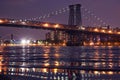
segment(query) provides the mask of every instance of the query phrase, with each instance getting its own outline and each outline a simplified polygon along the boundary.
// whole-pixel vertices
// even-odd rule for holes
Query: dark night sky
[[[89,10],[102,20],[107,24],[111,25],[113,27],[119,27],[120,25],[120,0],[0,0],[0,17],[3,18],[8,18],[23,19],[27,18],[27,19],[31,18],[38,17],[45,14],[50,13],[53,11],[55,11],[63,8],[69,6],[67,5],[76,4],[82,4],[83,7]],[[7,28],[1,27],[0,30],[0,36],[2,36],[4,38],[9,38],[10,34],[15,34],[15,38],[18,39],[24,38],[31,39],[44,39],[44,36],[47,31],[42,30],[19,28],[11,28],[5,27]],[[47,18],[42,21],[47,21],[56,23],[60,23],[67,24],[68,17],[68,13],[64,13],[59,15],[58,15],[48,18]],[[83,21],[85,25],[89,25],[89,23],[85,22],[83,18]]]

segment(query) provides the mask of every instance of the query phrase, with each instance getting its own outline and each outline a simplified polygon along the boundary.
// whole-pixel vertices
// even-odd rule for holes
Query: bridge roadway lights
[[[114,45],[112,46],[116,45],[120,45],[120,35],[111,34],[107,34],[95,33],[91,33],[87,32],[89,33],[82,32],[70,31],[66,31],[67,36],[68,34],[66,45],[69,46],[82,46],[87,45],[91,46],[92,45],[97,46],[101,46],[101,45],[105,46],[109,46],[112,45],[110,46]]]

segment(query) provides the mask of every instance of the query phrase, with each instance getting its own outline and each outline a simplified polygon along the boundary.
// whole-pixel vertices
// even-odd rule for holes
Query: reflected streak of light
[[[98,62],[97,62],[93,64],[95,65],[93,66],[97,67],[101,64]]]
[[[3,58],[4,57],[0,56],[0,72],[2,72],[2,64],[3,66],[2,62]]]
[[[45,63],[44,66],[49,66],[50,64],[49,63]]]
[[[25,72],[25,68],[21,68],[22,72]]]
[[[55,63],[55,66],[59,66],[59,62],[57,60]]]
[[[95,53],[95,59],[98,60],[99,60],[99,56],[98,49]]]
[[[43,54],[44,56],[44,57],[48,58],[49,56],[49,54],[45,54],[47,53]]]
[[[102,74],[106,74],[106,72],[104,71],[102,71]]]
[[[47,49],[46,48],[45,53],[49,53],[50,51],[51,50]]]
[[[83,70],[79,71],[83,74],[85,74],[85,70]]]
[[[111,71],[109,71],[108,74],[111,75],[114,73]]]
[[[50,26],[48,25],[50,24],[46,23],[44,24],[43,25],[43,26],[48,27]]]
[[[45,68],[41,71],[46,72],[47,72],[47,69]]]
[[[98,29],[96,28],[93,30],[96,32],[98,32]]]
[[[37,71],[35,70],[37,69],[33,68],[33,72]]]
[[[25,69],[28,71],[29,71],[29,68]]]
[[[54,73],[57,73],[58,69],[55,68],[54,71]]]
[[[0,19],[0,23],[3,23],[4,21]]]
[[[58,58],[61,56],[58,54],[53,55]]]
[[[5,47],[1,47],[0,45],[0,52],[3,52],[3,48]]]
[[[94,71],[94,74],[100,74],[100,72],[98,71]]]
[[[112,68],[113,66],[112,62],[111,64],[110,62],[109,67]]]
[[[90,42],[90,46],[94,45],[94,43],[92,42]]]

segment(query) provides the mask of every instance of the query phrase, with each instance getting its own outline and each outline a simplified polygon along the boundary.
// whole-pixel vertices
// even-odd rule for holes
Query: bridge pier
[[[83,40],[83,34],[79,33],[80,32],[71,31],[67,31],[68,39],[66,45],[69,46],[83,46],[84,45]]]

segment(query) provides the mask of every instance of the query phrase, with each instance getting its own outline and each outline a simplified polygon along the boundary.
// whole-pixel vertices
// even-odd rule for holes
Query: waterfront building
[[[68,40],[67,34],[65,32],[61,31],[52,31],[47,33],[46,34],[46,40],[48,43],[57,44],[58,45],[64,43]]]

